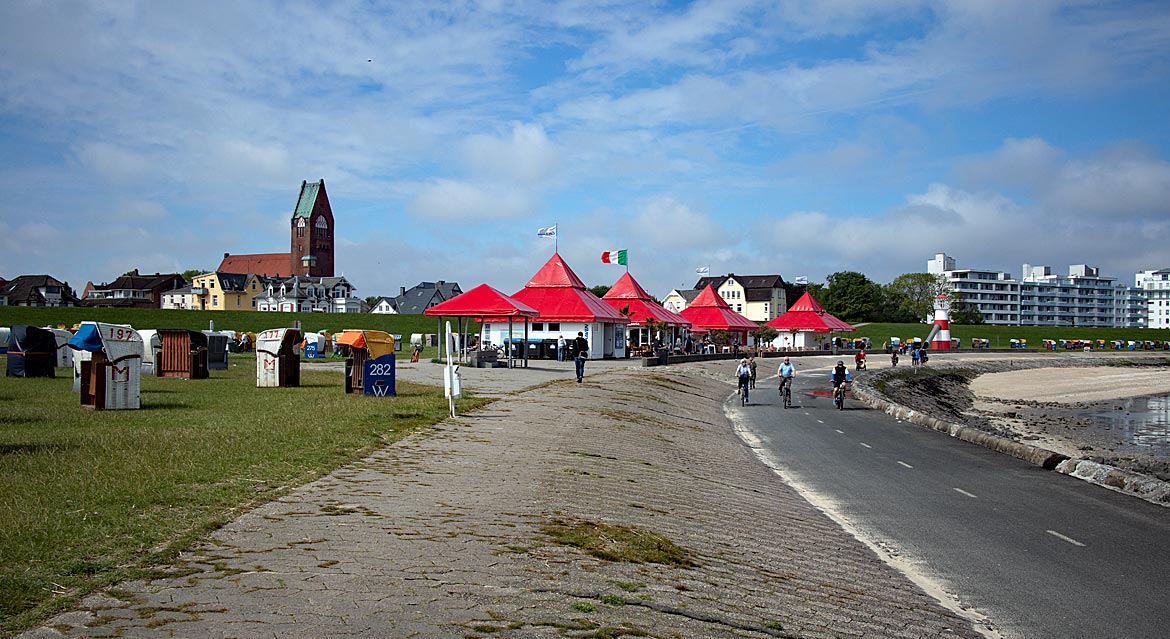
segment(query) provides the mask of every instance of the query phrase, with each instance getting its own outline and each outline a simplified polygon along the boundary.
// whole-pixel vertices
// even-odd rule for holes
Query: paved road
[[[892,418],[853,401],[842,412],[834,409],[829,399],[805,394],[829,386],[827,370],[798,373],[793,409],[784,410],[776,396],[774,378],[761,383],[751,405],[741,411],[740,424],[762,442],[760,451],[791,481],[825,508],[880,546],[893,549],[963,602],[988,617],[1007,637],[1165,637],[1170,620],[1170,509],[1120,494]]]

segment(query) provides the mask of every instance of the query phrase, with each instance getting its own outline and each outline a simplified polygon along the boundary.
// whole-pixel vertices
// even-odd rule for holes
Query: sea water
[[[1145,452],[1158,456],[1170,456],[1170,395],[1120,400],[1114,403],[1114,410],[1093,413],[1092,417],[1097,420],[1099,424],[1116,432],[1126,444],[1141,449]]]

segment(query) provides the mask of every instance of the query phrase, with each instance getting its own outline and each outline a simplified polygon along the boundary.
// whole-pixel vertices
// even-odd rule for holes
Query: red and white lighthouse
[[[936,296],[934,307],[934,326],[930,335],[930,348],[933,350],[947,350],[951,349],[951,340],[949,328],[949,317],[950,301],[948,296],[944,294],[940,294]]]

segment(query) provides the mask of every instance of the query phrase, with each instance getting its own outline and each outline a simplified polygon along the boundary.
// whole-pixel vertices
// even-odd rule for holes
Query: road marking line
[[[897,461],[898,464],[903,466],[909,469],[913,469],[913,466],[910,465],[902,461]]]
[[[824,424],[825,422],[822,420],[817,419],[816,421],[820,424]]]
[[[860,445],[867,448],[868,449],[872,449],[872,446],[869,445],[863,442],[860,442]]]
[[[971,498],[977,498],[977,496],[971,493],[956,487],[952,489],[961,494]]]
[[[1073,545],[1080,547],[1085,547],[1085,544],[1078,541],[1053,530],[1047,530],[1046,532],[1056,537]]]
[[[836,432],[840,434],[844,434],[844,431],[843,431],[839,429],[835,429]]]

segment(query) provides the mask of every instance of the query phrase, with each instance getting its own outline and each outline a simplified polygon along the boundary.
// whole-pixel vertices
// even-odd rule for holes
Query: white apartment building
[[[1135,279],[1135,286],[1144,291],[1146,298],[1146,313],[1147,327],[1165,329],[1170,328],[1170,268],[1164,269],[1143,271],[1136,274]]]
[[[1049,267],[1024,264],[1020,292],[1021,325],[1138,328],[1145,326],[1145,308],[1144,297],[1140,289],[1116,283],[1116,278],[1101,276],[1098,268],[1085,265],[1071,265],[1068,276],[1053,275]]]
[[[956,264],[953,258],[940,253],[927,262],[927,273],[942,276],[952,290],[957,292],[960,300],[978,309],[982,315],[985,323],[991,325],[1020,325],[1020,282],[1012,278],[1007,272],[971,269],[955,269]]]
[[[1017,281],[1005,272],[970,269],[956,269],[954,259],[942,253],[927,261],[927,272],[942,276],[963,302],[978,308],[987,324],[998,325],[1138,328],[1146,326],[1147,305],[1144,291],[1139,287],[1130,287],[1117,283],[1115,278],[1100,276],[1098,268],[1085,265],[1071,265],[1068,276],[1053,275],[1049,267],[1024,264],[1022,278]]]

